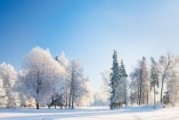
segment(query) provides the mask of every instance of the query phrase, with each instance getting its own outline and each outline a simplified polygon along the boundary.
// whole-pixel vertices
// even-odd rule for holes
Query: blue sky
[[[178,55],[179,51],[179,1],[175,0],[134,0],[59,0],[0,0],[0,62],[6,62],[12,64],[18,70],[20,69],[23,57],[28,52],[34,47],[38,46],[46,49],[48,47],[53,55],[59,55],[63,50],[69,59],[76,57],[80,60],[82,65],[83,65],[85,74],[89,77],[92,82],[92,85],[97,89],[101,86],[102,82],[100,72],[106,69],[112,68],[112,55],[115,48],[118,52],[118,57],[123,60],[128,72],[132,70],[138,60],[145,56],[148,58],[153,55],[157,59],[160,55],[164,55],[168,52]]]

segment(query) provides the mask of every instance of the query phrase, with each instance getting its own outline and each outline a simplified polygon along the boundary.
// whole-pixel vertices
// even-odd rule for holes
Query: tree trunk
[[[37,99],[36,100],[36,109],[39,109],[39,103]],[[39,87],[38,87],[37,91],[37,95],[39,95]],[[39,86],[39,84],[37,85]]]
[[[142,79],[141,81],[139,94],[139,107],[141,105],[141,101],[142,93]]]
[[[116,88],[112,87],[113,91],[112,89],[112,95],[110,103],[111,101],[110,108],[110,109],[114,109],[114,104],[113,106],[115,93],[115,89]]]
[[[147,89],[147,106],[149,102],[149,93]]]
[[[36,109],[39,109],[39,104],[36,100]]]
[[[71,81],[70,90],[69,103],[69,108],[71,108],[71,103],[73,103],[72,98],[73,100],[73,96],[74,90],[73,92],[74,84],[74,71],[72,71],[72,76]]]
[[[66,92],[66,99],[65,108],[67,108],[68,96],[67,90]]]
[[[162,80],[161,93],[160,99],[161,105],[163,102],[163,97],[162,99],[163,95],[163,87],[165,76],[165,75],[162,76]]]
[[[71,108],[71,93],[70,91],[69,102],[69,108]]]
[[[71,81],[70,91],[69,98],[69,108],[71,108],[72,98],[72,86],[73,82],[72,84],[73,81]]]
[[[137,97],[137,105],[139,105],[139,88],[138,86]]]
[[[139,96],[140,98],[139,91],[140,93],[139,88],[138,86],[138,89],[137,96],[138,94],[137,99],[137,105],[139,105]]]
[[[74,101],[72,99],[72,109],[74,109]]]
[[[36,89],[37,96],[39,96],[40,86],[41,83],[39,79],[41,79],[39,77],[39,73],[38,75],[37,78],[38,76],[37,83],[37,91]],[[39,109],[39,102],[36,97],[36,109]]]
[[[74,109],[74,91],[75,93],[74,88],[74,80],[73,80],[72,93],[72,109]]]
[[[51,107],[49,104],[48,106],[49,110]]]
[[[130,101],[132,106],[132,89],[130,95]]]
[[[145,96],[145,93],[143,91],[143,98],[142,96],[143,104],[145,104],[145,98],[144,100]]]
[[[142,77],[140,72],[140,78],[139,76],[140,80],[139,78],[140,82],[140,86],[139,97],[139,107],[141,105],[142,99],[141,100],[142,96],[142,88],[143,82]]]
[[[155,110],[156,101],[155,88],[155,84],[154,86],[154,108]]]

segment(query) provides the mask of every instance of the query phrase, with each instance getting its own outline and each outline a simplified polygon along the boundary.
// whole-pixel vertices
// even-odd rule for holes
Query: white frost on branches
[[[51,55],[49,51],[50,50],[43,50],[42,48],[36,47],[37,48],[33,48],[31,52],[28,54],[26,56],[24,60],[23,69],[23,75],[21,76],[21,80],[23,88],[25,93],[35,98],[37,106],[37,109],[40,103],[45,103],[49,102],[50,99],[54,92],[64,92],[60,90],[63,88],[64,78],[64,69]]]

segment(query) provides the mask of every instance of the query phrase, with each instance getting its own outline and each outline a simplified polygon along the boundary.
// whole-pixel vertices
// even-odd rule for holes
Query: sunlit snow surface
[[[21,108],[17,109],[0,109],[0,120],[179,120],[179,107],[167,108],[158,108],[154,110],[152,107],[148,107],[145,106],[141,107],[128,107],[126,108],[124,107],[120,109],[110,110],[106,107],[94,107],[78,108],[74,110],[66,109],[60,110],[62,109],[51,109],[43,108],[39,110],[28,108],[30,109],[25,109]]]

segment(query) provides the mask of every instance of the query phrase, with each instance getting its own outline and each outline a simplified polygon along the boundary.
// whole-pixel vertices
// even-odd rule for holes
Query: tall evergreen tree
[[[127,76],[125,68],[123,62],[121,62],[121,64],[119,68],[119,72],[120,76],[119,80],[117,82],[117,87],[115,89],[116,92],[115,93],[114,99],[115,107],[119,107],[123,104],[125,103],[126,106],[127,104],[127,87],[126,89],[127,85]]]
[[[118,80],[119,82],[121,75],[120,77],[120,73],[117,57],[117,53],[114,49],[113,60],[113,64],[112,69],[111,67],[112,72],[110,76],[111,76],[110,83],[111,90],[110,105],[110,109],[113,109],[114,108],[114,104],[115,100],[114,102],[116,94],[116,89],[118,85]]]
[[[121,76],[126,77],[128,76],[126,72],[125,66],[123,62],[123,60],[121,60],[121,64],[120,68]]]

